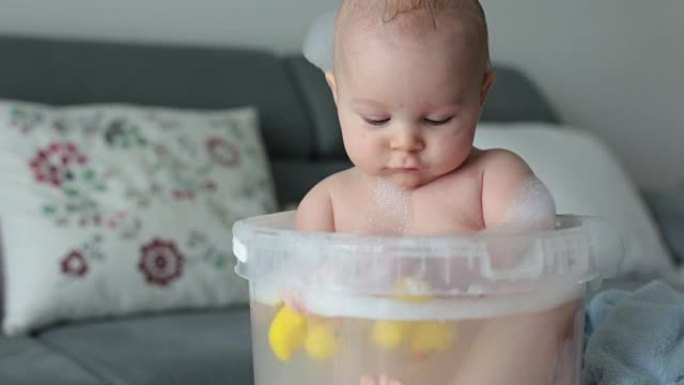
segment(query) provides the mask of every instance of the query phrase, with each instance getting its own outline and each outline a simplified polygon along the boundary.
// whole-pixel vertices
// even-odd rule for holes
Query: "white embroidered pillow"
[[[56,108],[34,104],[6,101],[0,103],[0,215],[6,278],[4,331],[10,335],[24,332],[58,321],[150,311],[217,306],[247,301],[246,285],[234,275],[231,227],[236,219],[273,211],[276,206],[267,159],[261,142],[256,111],[251,108],[217,111],[198,111],[118,105],[99,105]]]

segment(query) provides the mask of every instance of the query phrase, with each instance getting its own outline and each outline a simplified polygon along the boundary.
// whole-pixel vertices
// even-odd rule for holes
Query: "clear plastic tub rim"
[[[422,319],[435,317],[453,319],[496,316],[504,313],[542,310],[584,295],[586,284],[613,275],[622,249],[622,242],[609,224],[599,218],[567,215],[557,216],[555,229],[522,233],[483,232],[465,236],[385,236],[344,233],[304,232],[293,230],[294,212],[290,211],[244,219],[235,223],[233,229],[233,250],[238,260],[236,273],[250,282],[252,300],[274,305],[283,300],[284,293],[298,293],[299,299],[318,314],[373,318],[386,318],[389,313],[398,319]]]

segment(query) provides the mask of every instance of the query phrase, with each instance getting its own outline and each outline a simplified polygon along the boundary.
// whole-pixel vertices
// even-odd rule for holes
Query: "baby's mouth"
[[[419,168],[417,167],[397,167],[395,168],[391,168],[391,170],[395,172],[406,173],[411,173],[419,171]]]
[[[420,164],[419,160],[415,157],[410,156],[399,160],[396,162],[392,162],[389,168],[393,171],[398,172],[415,172],[420,170]]]

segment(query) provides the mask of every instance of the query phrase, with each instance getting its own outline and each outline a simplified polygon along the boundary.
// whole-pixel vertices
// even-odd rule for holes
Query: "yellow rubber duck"
[[[326,360],[332,358],[336,353],[339,350],[340,344],[339,338],[333,326],[326,322],[319,321],[317,322],[309,322],[309,326],[304,346],[306,351],[312,359],[321,360]]]
[[[304,315],[296,312],[287,306],[282,306],[274,318],[269,329],[269,343],[272,350],[276,357],[282,361],[287,361],[291,359],[293,352],[303,345],[307,336],[307,320]]]
[[[410,332],[411,326],[411,322],[381,320],[374,323],[372,331],[372,338],[376,345],[383,348],[390,349],[399,348],[407,342]],[[427,286],[416,280],[411,278],[404,278],[395,285],[395,291],[398,293],[392,298],[407,302],[419,302],[429,300],[429,297],[418,293],[426,293]]]
[[[425,281],[410,277],[401,279],[396,285],[395,290],[398,294],[394,296],[394,298],[405,302],[428,302],[432,297],[426,293],[431,291],[429,286]]]
[[[447,323],[432,321],[408,322],[381,320],[374,323],[371,337],[377,346],[388,349],[397,349],[407,344],[414,354],[423,355],[433,352],[448,350],[455,342],[455,327]],[[403,278],[396,285],[397,294],[393,298],[406,302],[423,302],[431,300],[429,285],[424,281],[413,278]]]
[[[375,344],[383,348],[390,349],[398,348],[406,342],[410,329],[410,324],[407,322],[382,320],[374,322],[372,333],[372,338]]]
[[[413,323],[411,329],[411,335],[409,345],[412,352],[419,355],[425,355],[432,352],[439,352],[447,350],[452,346],[455,340],[455,330],[454,326],[446,322],[428,321],[419,322]]]

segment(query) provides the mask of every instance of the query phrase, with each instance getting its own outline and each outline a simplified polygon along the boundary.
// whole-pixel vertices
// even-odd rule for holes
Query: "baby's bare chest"
[[[465,233],[480,231],[483,227],[481,196],[481,189],[479,183],[457,183],[446,189],[427,189],[410,192],[389,189],[375,188],[371,189],[365,188],[350,189],[344,193],[333,197],[333,206],[335,227],[337,232],[354,232],[384,234],[419,235]]]

